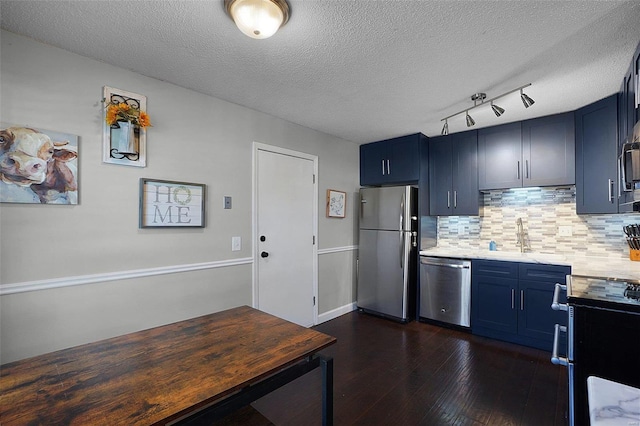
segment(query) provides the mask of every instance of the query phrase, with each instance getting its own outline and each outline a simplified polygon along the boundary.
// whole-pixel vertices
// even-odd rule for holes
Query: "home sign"
[[[140,207],[139,228],[162,227],[198,227],[203,228],[205,224],[205,185],[201,184],[140,178]]]

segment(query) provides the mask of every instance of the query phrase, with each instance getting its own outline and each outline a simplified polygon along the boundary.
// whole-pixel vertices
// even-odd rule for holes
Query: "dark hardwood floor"
[[[336,337],[339,342],[322,352],[334,356],[334,423],[339,425],[566,425],[567,393],[567,368],[552,365],[548,352],[475,336],[468,333],[418,322],[403,325],[358,312],[353,312],[319,325],[314,328]],[[240,417],[228,419],[226,424],[275,425],[316,425],[321,423],[321,377],[318,369],[277,390],[252,404],[256,411],[247,408]]]

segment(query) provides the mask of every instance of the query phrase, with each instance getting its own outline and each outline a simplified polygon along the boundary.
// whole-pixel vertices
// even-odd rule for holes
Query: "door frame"
[[[259,256],[259,250],[257,242],[258,236],[258,195],[257,191],[258,185],[257,179],[258,151],[265,151],[297,158],[307,160],[313,161],[314,178],[313,187],[313,216],[312,220],[313,232],[315,239],[312,249],[313,289],[312,289],[315,302],[313,309],[313,325],[318,325],[318,308],[319,304],[318,291],[318,179],[318,156],[262,143],[254,141],[252,153],[252,260],[252,306],[257,309],[259,304],[258,278]]]

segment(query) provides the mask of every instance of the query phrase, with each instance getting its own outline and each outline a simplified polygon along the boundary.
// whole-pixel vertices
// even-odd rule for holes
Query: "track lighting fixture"
[[[533,99],[528,96],[524,93],[522,87],[520,90],[520,96],[525,108],[528,108],[535,103]]]
[[[468,113],[468,111],[466,111],[466,119],[467,127],[473,127],[471,126],[475,125],[475,121],[473,119]]]
[[[448,135],[448,122],[449,121],[445,120],[445,123],[442,130],[441,134],[444,135]]]
[[[471,99],[475,104],[471,107],[448,116],[442,119],[445,123],[441,133],[445,135],[449,133],[448,123],[448,119],[460,114],[465,113],[465,116],[467,127],[471,127],[475,125],[475,120],[469,115],[469,111],[475,108],[482,106],[485,102],[486,97],[486,93],[479,92],[472,95]],[[499,117],[505,113],[505,109],[499,106],[494,104],[494,100],[501,98],[516,91],[520,91],[520,97],[525,107],[527,108],[534,104],[534,100],[523,92],[524,88],[531,86],[531,83],[530,83],[489,99],[486,102],[490,102],[490,106],[495,115]]]
[[[495,103],[491,102],[491,107],[496,116],[499,117],[505,112],[505,110],[499,106],[494,104]]]

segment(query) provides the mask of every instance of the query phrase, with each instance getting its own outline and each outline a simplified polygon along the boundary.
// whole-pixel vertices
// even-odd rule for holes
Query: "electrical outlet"
[[[232,207],[232,198],[229,196],[224,196],[224,209],[231,209]]]
[[[558,236],[567,237],[571,237],[572,235],[572,226],[568,225],[560,225],[562,226],[558,226]]]
[[[462,224],[459,224],[458,227],[458,235],[464,235],[469,232],[468,231],[466,226]]]
[[[235,236],[237,237],[232,237],[232,251],[240,251],[241,249],[241,237],[239,236]]]

